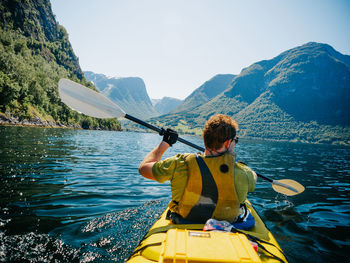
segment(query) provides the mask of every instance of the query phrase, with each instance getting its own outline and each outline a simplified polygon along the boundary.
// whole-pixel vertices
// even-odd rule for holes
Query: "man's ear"
[[[225,148],[229,148],[231,140],[229,139],[230,140],[226,140],[224,143]]]

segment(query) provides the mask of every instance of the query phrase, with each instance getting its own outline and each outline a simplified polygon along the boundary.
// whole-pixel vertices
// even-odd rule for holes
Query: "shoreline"
[[[84,129],[81,125],[75,124],[64,124],[53,121],[48,121],[36,116],[30,119],[22,119],[18,117],[15,117],[11,115],[6,115],[0,112],[0,126],[24,127],[43,128],[61,128],[68,129],[89,130],[99,130],[114,131],[118,131],[120,130],[100,129],[101,128],[93,129],[95,128]]]
[[[68,126],[64,125],[42,125],[38,124],[22,123],[15,124],[11,123],[7,123],[3,122],[0,121],[0,127],[23,127],[40,128],[54,128],[71,129],[79,129],[83,130],[83,128],[79,127]]]
[[[68,125],[63,124],[54,122],[46,121],[39,118],[31,119],[20,120],[17,118],[12,116],[9,118],[0,114],[0,126],[7,127],[21,127],[42,128],[55,128],[66,129],[87,130],[95,130],[116,131],[122,131],[124,130],[119,130],[99,129],[85,129],[79,125],[76,124]]]
[[[37,117],[27,120],[29,119],[24,119],[22,120],[16,117],[12,116],[8,116],[0,114],[0,126],[9,126],[28,127],[49,128],[62,128],[79,129],[83,129],[81,126],[77,125],[64,125],[59,123],[43,120]]]

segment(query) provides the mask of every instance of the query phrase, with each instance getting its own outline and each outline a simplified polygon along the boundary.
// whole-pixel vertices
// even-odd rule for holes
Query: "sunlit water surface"
[[[170,183],[161,184],[142,178],[138,173],[138,166],[146,154],[159,143],[160,137],[155,134],[141,133],[10,127],[0,127],[0,262],[124,262],[145,233],[166,207],[170,199]],[[238,158],[261,173],[275,179],[294,179],[306,187],[305,193],[292,197],[286,197],[273,191],[270,184],[260,180],[254,193],[249,194],[250,200],[278,241],[290,262],[349,262],[350,236],[350,148],[343,147],[252,141],[241,140],[236,149]],[[165,155],[166,158],[179,152],[195,152],[192,148],[177,142]],[[201,137],[185,137],[184,138],[202,146]]]

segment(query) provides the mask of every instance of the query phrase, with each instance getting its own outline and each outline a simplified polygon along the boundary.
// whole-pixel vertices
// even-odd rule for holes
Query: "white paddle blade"
[[[118,106],[101,94],[80,84],[64,78],[59,81],[58,85],[59,89],[59,95],[63,103],[65,103],[67,106],[76,111],[92,117],[101,118],[117,118],[125,116],[125,112]]]
[[[277,192],[281,193],[285,195],[290,196],[296,195],[302,193],[305,189],[305,187],[299,183],[293,180],[289,179],[284,179],[280,180],[274,180],[274,182],[272,184],[273,189]]]

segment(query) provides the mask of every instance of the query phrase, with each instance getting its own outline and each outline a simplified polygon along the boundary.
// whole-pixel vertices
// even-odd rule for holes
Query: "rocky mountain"
[[[120,125],[117,120],[99,120],[78,114],[62,104],[58,96],[58,82],[60,78],[68,78],[93,88],[84,77],[77,58],[69,41],[65,28],[56,22],[49,0],[1,0],[0,11],[0,123],[20,125],[61,126],[68,126],[90,128],[120,129]]]
[[[162,99],[154,100],[152,100],[152,103],[155,108],[160,115],[166,114],[170,112],[180,105],[180,104],[184,101],[179,99],[168,97],[163,97]]]
[[[228,88],[235,76],[230,74],[220,74],[215,76],[211,79],[207,81],[188,96],[181,105],[174,109],[171,113],[176,113],[193,108],[197,106],[205,103],[209,101],[217,95]]]
[[[349,104],[350,98],[350,66],[349,62],[350,56],[341,54],[328,45],[311,42],[287,51],[270,60],[260,61],[246,68],[234,79],[228,88],[207,102],[194,108],[190,107],[179,112],[166,115],[152,121],[173,127],[185,132],[191,132],[200,133],[204,123],[212,114],[223,113],[234,117],[240,124],[240,135],[245,137],[266,138],[276,140],[329,143],[350,144],[350,108]]]
[[[285,112],[289,114],[299,121],[316,121],[321,124],[340,125],[350,125],[350,108],[348,104],[350,97],[350,67],[349,60],[350,56],[345,56],[334,50],[331,46],[325,44],[309,43],[302,46],[286,51],[272,60],[259,62],[242,71],[239,77],[232,84],[231,89],[222,94],[220,99],[227,98],[238,98],[242,101],[250,104],[255,100],[266,93],[270,93],[272,101],[277,105]]]
[[[114,102],[119,106],[127,113],[138,118],[145,119],[155,116],[159,115],[152,103],[148,95],[144,82],[141,78],[137,77],[117,78],[112,77],[108,77],[102,74],[97,74],[90,71],[83,72],[87,80],[92,81],[99,91],[106,96]]]

